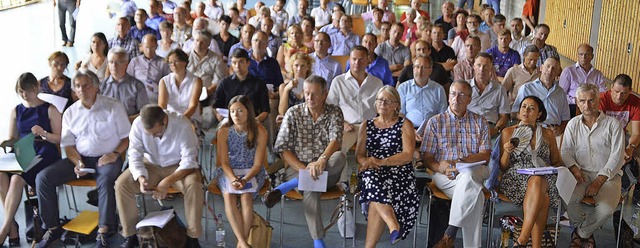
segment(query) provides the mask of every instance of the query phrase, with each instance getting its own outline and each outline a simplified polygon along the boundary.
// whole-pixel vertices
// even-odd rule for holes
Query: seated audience
[[[314,16],[315,22],[315,27],[316,31],[318,31],[323,27],[331,22],[332,10],[328,7],[329,1],[330,0],[319,0],[320,6],[313,8],[310,13],[313,18]]]
[[[369,33],[365,35],[362,41],[362,45],[369,51],[368,55],[368,59],[369,63],[366,67],[366,72],[382,81],[384,85],[388,85],[395,86],[395,83],[388,61],[374,52],[377,46],[377,39],[374,35]],[[346,71],[349,71],[350,67],[350,59],[346,65]]]
[[[228,69],[221,56],[215,53],[208,48],[212,40],[212,36],[210,32],[206,31],[200,31],[194,35],[195,44],[194,48],[189,55],[189,63],[187,66],[187,70],[202,80],[202,84],[206,89],[208,97],[215,93],[215,89],[221,80],[228,75]]]
[[[488,170],[486,166],[480,165],[468,170],[460,171],[456,168],[456,162],[462,162],[469,163],[489,160],[491,149],[489,127],[485,119],[480,115],[467,110],[467,107],[471,101],[472,89],[468,82],[459,80],[452,83],[449,92],[449,108],[444,113],[436,115],[427,121],[421,148],[423,163],[435,173],[432,179],[438,188],[452,199],[448,225],[442,238],[434,247],[439,248],[452,248],[458,231],[462,229],[464,247],[481,247],[481,240],[484,196],[482,183],[488,176]],[[452,148],[461,152],[451,152]]]
[[[507,71],[516,64],[520,64],[521,62],[520,56],[518,52],[510,48],[509,46],[511,38],[511,32],[507,29],[502,29],[498,35],[498,45],[491,48],[486,51],[492,56],[494,61],[494,65],[498,79],[501,83],[503,81]]]
[[[636,94],[632,90],[632,80],[627,74],[618,74],[615,79],[610,90],[601,94],[600,99],[600,110],[604,113],[617,119],[621,122],[622,127],[626,130],[625,140],[626,142],[624,162],[626,163],[633,158],[640,158],[637,147],[640,140],[640,100]]]
[[[381,22],[397,23],[396,22],[396,16],[394,12],[390,10],[389,10],[388,6],[390,1],[386,0],[378,0],[377,3],[377,7],[374,8],[366,12],[361,14],[362,19],[366,22],[371,21],[376,18],[376,13],[379,9],[381,12]],[[366,32],[369,33],[369,31]]]
[[[413,10],[416,15],[424,16],[428,19],[430,20],[430,17],[428,12],[423,10],[421,10],[422,1],[420,0],[411,0],[410,3],[411,10]],[[400,18],[400,22],[405,22],[407,19],[407,12],[402,13],[402,14]],[[395,17],[394,15],[393,22],[395,22]],[[451,11],[453,11],[453,8],[451,8]],[[443,8],[443,12],[444,14],[444,10]],[[449,8],[448,5],[447,8]],[[444,4],[443,7],[444,9]],[[382,8],[385,9],[387,8]]]
[[[469,81],[472,88],[471,100],[468,106],[468,110],[484,117],[489,125],[490,136],[495,137],[507,125],[511,108],[506,91],[500,83],[493,80],[491,74],[494,70],[492,58],[489,54],[482,52],[475,58],[473,68],[474,74],[474,78]]]
[[[179,44],[171,38],[173,33],[173,24],[164,20],[160,25],[160,40],[156,43],[158,43],[157,47],[156,52],[160,57],[165,58],[170,51],[180,47],[180,44]]]
[[[389,231],[389,238],[392,245],[407,237],[412,229],[418,215],[419,201],[417,186],[412,163],[415,146],[415,132],[411,121],[399,115],[400,107],[400,97],[396,89],[391,86],[384,86],[378,91],[375,102],[375,106],[378,116],[367,121],[366,125],[362,125],[358,133],[358,141],[356,149],[356,158],[360,166],[358,176],[358,185],[360,189],[360,201],[362,212],[367,218],[367,229],[365,241],[365,247],[375,248],[386,225]]]
[[[504,30],[505,30],[506,22],[506,18],[503,14],[498,14],[493,17],[493,24],[490,29],[486,30],[484,33],[488,35],[490,39],[491,43],[490,45],[491,47],[496,46],[498,45],[498,41],[499,35],[503,29]]]
[[[24,186],[35,187],[36,176],[43,170],[60,159],[60,154],[58,150],[62,123],[61,113],[52,105],[39,99],[37,95],[41,89],[35,76],[30,73],[22,73],[15,84],[15,92],[21,97],[23,102],[15,107],[11,112],[9,119],[9,138],[0,145],[4,148],[11,145],[22,138],[31,134],[37,137],[33,144],[36,154],[40,156],[42,160],[27,171],[23,173],[0,172],[0,190],[3,194],[1,199],[4,211],[4,218],[0,231],[0,239],[3,244],[8,237],[10,247],[20,247],[19,226],[15,219],[16,213],[20,204]]]
[[[57,188],[67,182],[81,178],[95,178],[97,187],[99,220],[95,247],[104,248],[109,247],[108,235],[118,230],[114,184],[117,177],[120,173],[123,161],[122,154],[127,150],[129,142],[128,135],[131,127],[123,104],[118,100],[98,94],[100,82],[94,73],[85,69],[79,69],[72,80],[74,90],[79,98],[77,102],[70,106],[65,112],[62,119],[61,146],[65,151],[67,158],[48,166],[36,175],[36,187],[41,219],[47,231],[36,247],[41,248],[49,247],[54,243],[59,241],[64,231],[61,226],[59,216]],[[80,170],[86,168],[95,169],[96,173],[89,175],[84,171]]]
[[[481,9],[482,7],[481,13],[482,21],[479,26],[479,30],[482,32],[486,32],[488,30],[492,27],[494,23],[495,11],[489,4],[482,4]]]
[[[327,97],[327,88],[325,80],[318,76],[311,76],[305,80],[303,88],[305,99],[304,103],[292,107],[286,112],[276,139],[273,151],[279,154],[287,165],[284,182],[274,189],[263,196],[263,200],[267,208],[271,208],[280,201],[282,195],[298,187],[299,182],[298,175],[300,170],[308,170],[312,178],[317,178],[320,174],[327,173],[327,191],[336,186],[341,173],[346,164],[346,155],[340,151],[340,145],[343,133],[343,115],[341,110],[338,106],[330,104],[325,101]],[[322,218],[320,192],[303,191],[303,210],[309,232],[313,240],[315,248],[325,248],[324,240],[325,234]]]
[[[240,34],[241,29],[244,25],[241,22],[239,15],[239,10],[234,7],[230,7],[228,13],[229,11],[229,16],[231,21],[228,28],[228,32],[232,35],[238,37]]]
[[[376,35],[380,35],[380,31],[383,21],[382,22],[384,12],[385,11],[379,8],[375,8],[371,11],[373,12],[372,17],[373,18],[367,19],[364,18],[364,13],[363,15],[363,19],[365,19],[365,30],[366,33],[372,33]]]
[[[443,34],[446,35],[448,34],[449,30],[453,28],[453,21],[455,17],[453,16],[453,12],[455,7],[453,3],[450,1],[446,1],[442,3],[441,10],[442,15],[434,21],[434,24],[440,24],[443,28]],[[411,0],[414,1],[422,1],[420,0]]]
[[[480,40],[480,51],[485,52],[491,47],[491,42],[490,37],[485,33],[478,30],[478,24],[480,20],[479,16],[471,14],[467,18],[467,28],[470,36],[477,36]],[[457,36],[454,40],[451,46],[457,57],[458,61],[464,60],[467,56],[466,50],[464,49],[466,42],[461,36]]]
[[[76,69],[82,68],[87,69],[93,72],[98,78],[100,82],[104,80],[108,75],[107,68],[107,54],[109,50],[109,45],[105,36],[103,33],[94,33],[91,39],[91,43],[89,53],[85,58],[77,62]]]
[[[276,91],[284,81],[279,64],[275,58],[268,56],[267,49],[268,42],[266,33],[258,30],[253,36],[251,40],[252,42],[252,51],[250,57],[249,73],[261,80],[266,84],[272,84]],[[270,93],[270,98],[278,98],[270,92]]]
[[[308,16],[307,13],[307,9],[308,11],[309,4],[307,0],[299,0],[297,4],[297,13],[296,15],[292,15],[288,20],[287,24],[288,26],[297,25],[302,25],[302,20],[303,22],[304,17]]]
[[[149,3],[150,7],[149,8],[148,18],[145,22],[146,26],[147,26],[157,31],[161,31],[159,29],[160,22],[161,23],[168,20],[162,15],[162,4],[157,0],[151,0]]]
[[[340,21],[342,17],[345,13],[341,11],[333,11],[331,15],[331,23],[325,25],[318,31],[323,32],[324,32],[331,36],[336,33],[340,33]]]
[[[164,200],[170,187],[181,191],[183,195],[186,224],[187,241],[185,247],[192,248],[201,247],[197,239],[202,233],[201,219],[203,207],[204,195],[202,181],[197,158],[198,152],[198,139],[188,119],[168,112],[156,105],[147,105],[142,108],[139,116],[134,121],[129,134],[130,146],[127,152],[129,163],[129,167],[118,178],[115,183],[115,194],[120,222],[122,226],[122,235],[126,240],[120,247],[135,247],[138,242],[135,226],[138,220],[137,211],[131,211],[136,209],[136,194],[151,194],[155,200]]]
[[[286,0],[276,0],[274,5],[270,8],[271,13],[271,17],[274,21],[274,27],[272,32],[275,34],[280,36],[284,32],[288,29],[288,25],[289,15],[285,9]]]
[[[339,32],[336,32],[331,35],[332,44],[331,51],[332,56],[347,55],[351,49],[361,43],[361,37],[352,32],[353,23],[351,17],[347,15],[343,15],[340,19],[340,28]]]
[[[238,12],[239,19],[242,24],[242,25],[246,25],[248,19],[251,17],[250,14],[249,10],[245,9],[246,0],[237,0],[235,6],[237,8]]]
[[[171,72],[169,66],[164,59],[156,54],[157,47],[158,47],[156,38],[154,35],[148,34],[142,40],[140,48],[143,54],[137,57],[132,58],[126,70],[127,74],[139,80],[145,85],[146,93],[150,103],[157,104],[158,96],[158,83],[162,78]]]
[[[410,46],[410,44],[414,42],[419,38],[417,34],[417,30],[418,26],[415,21],[415,17],[416,15],[414,10],[413,9],[409,9],[404,13],[408,13],[409,18],[408,18],[398,24],[403,24],[403,31],[401,35],[400,36],[402,43],[406,46]],[[393,26],[392,28],[391,32],[392,30],[393,32]]]
[[[261,22],[260,26],[260,30],[264,32],[268,37],[267,55],[270,57],[277,57],[277,54],[278,50],[282,44],[282,38],[279,36],[272,33],[273,24],[274,24],[272,19],[271,18],[267,18]]]
[[[432,44],[431,35],[432,24],[428,21],[424,21],[426,22],[417,23],[419,32],[417,33],[418,37],[419,38],[409,45],[409,48],[413,58],[415,57],[416,53],[415,49],[415,45],[418,41],[422,40],[427,42],[427,44]]]
[[[220,18],[220,32],[212,37],[216,42],[220,51],[222,52],[224,62],[227,63],[229,58],[227,56],[230,52],[231,47],[236,44],[240,41],[237,37],[229,33],[229,26],[231,22],[231,17],[224,15]]]
[[[510,48],[516,51],[522,51],[524,47],[531,43],[531,36],[525,36],[522,34],[523,28],[522,19],[517,17],[513,18],[510,22],[510,30],[512,35],[512,39],[510,44]]]
[[[453,71],[453,76],[454,80],[463,80],[467,81],[472,79],[474,76],[474,62],[481,50],[481,43],[479,38],[474,35],[470,35],[465,42],[465,53],[468,55],[462,60],[458,60],[458,63],[454,66]],[[491,69],[489,73],[491,74],[491,80],[494,81],[499,82],[496,73],[495,69]]]
[[[444,112],[447,107],[447,97],[443,86],[429,78],[432,71],[432,67],[433,63],[428,55],[419,55],[414,60],[412,67],[414,77],[399,85],[397,89],[400,96],[400,114],[412,122],[416,129],[423,123],[427,121],[433,116]],[[417,140],[423,140],[419,136]]]
[[[553,131],[542,126],[547,114],[545,105],[537,96],[527,96],[518,105],[518,114],[520,121],[518,125],[508,127],[503,130],[500,142],[501,147],[500,162],[500,169],[504,172],[500,185],[501,192],[505,194],[509,200],[523,209],[524,215],[520,236],[514,238],[514,247],[521,247],[530,242],[535,247],[541,247],[547,221],[549,206],[557,209],[559,196],[556,186],[556,175],[530,175],[517,173],[518,169],[553,166],[558,167],[564,166]],[[513,143],[512,138],[517,128],[526,128],[531,129],[528,139],[520,136],[518,140],[530,140],[524,150],[516,149],[518,145]]]
[[[378,36],[378,44],[384,43],[386,41],[390,39],[390,34],[391,24],[388,22],[382,22],[381,25],[380,29],[380,33]]]
[[[526,45],[527,46],[531,44],[536,46],[540,51],[540,57],[537,63],[538,66],[541,66],[546,59],[550,57],[560,57],[556,47],[545,43],[548,37],[550,32],[550,27],[545,24],[538,24],[534,31],[534,35],[530,43],[528,43],[521,49],[526,49]],[[521,56],[525,50],[520,50]],[[593,57],[591,56],[589,62]]]
[[[139,41],[132,37],[129,31],[131,30],[131,23],[126,18],[122,17],[117,20],[116,27],[116,36],[112,38],[112,39],[108,41],[108,47],[104,50],[117,46],[124,48],[128,52],[130,59],[139,55]],[[98,76],[100,79],[100,74],[96,73]]]
[[[621,169],[624,162],[625,150],[624,130],[621,124],[616,118],[608,116],[599,110],[600,98],[599,88],[593,84],[581,84],[576,91],[576,100],[578,107],[582,114],[571,119],[567,125],[564,135],[561,150],[562,159],[578,182],[571,196],[571,200],[567,204],[567,211],[571,225],[575,228],[571,235],[571,247],[595,247],[594,231],[602,227],[616,209],[620,200],[621,190],[621,177],[623,173]],[[595,208],[591,208],[588,212],[583,211],[582,199],[586,197],[592,197],[595,201]]]
[[[440,24],[433,24],[431,31],[431,47],[433,48],[431,51],[431,57],[434,63],[440,63],[444,67],[447,72],[449,72],[453,69],[457,62],[457,57],[453,49],[445,44],[443,40],[445,37],[445,31],[444,27]]]
[[[440,63],[436,63],[430,59],[432,64],[430,70],[429,78],[432,80],[445,87],[445,92],[448,92],[449,84],[451,83],[451,79],[448,75],[444,67]],[[431,53],[431,48],[428,42],[423,40],[418,40],[414,45],[414,51],[413,55],[414,59],[420,56],[425,56],[430,57]],[[412,64],[404,67],[398,78],[398,84],[400,84],[414,78],[414,69]],[[422,123],[418,123],[419,126]]]
[[[309,48],[309,53],[311,53],[314,51],[313,44],[313,39],[315,31],[315,21],[312,17],[308,16],[306,16],[302,19],[301,24],[301,26],[303,34],[303,44],[307,47]]]
[[[287,75],[291,72],[285,70],[290,68],[288,64],[291,56],[297,53],[303,53],[307,54],[310,53],[310,48],[304,45],[303,40],[303,33],[301,28],[297,25],[292,25],[287,31],[287,42],[282,44],[278,49],[277,58],[279,64],[282,70],[283,75]]]
[[[241,31],[240,42],[237,43],[230,48],[229,53],[227,57],[227,65],[229,66],[230,72],[234,69],[231,65],[231,55],[238,49],[245,50],[249,55],[252,51],[252,38],[257,29],[252,26],[253,25],[244,25]]]
[[[323,32],[318,32],[314,38],[314,48],[315,52],[310,55],[315,61],[312,66],[313,75],[317,75],[323,78],[328,82],[327,89],[330,87],[330,82],[332,82],[334,78],[343,73],[341,64],[329,55],[328,51],[331,46],[331,41],[329,35]]]
[[[176,41],[181,47],[185,42],[191,38],[192,32],[192,27],[187,23],[187,19],[188,13],[186,9],[182,7],[177,7],[173,13],[174,18],[172,40]]]
[[[189,23],[191,25],[193,25],[193,21],[199,17],[208,18],[208,17],[205,13],[206,6],[204,2],[198,2],[195,10],[191,13],[191,19]]]
[[[39,80],[40,88],[39,86],[40,93],[44,93],[56,95],[67,99],[67,103],[65,109],[78,99],[71,87],[71,79],[63,74],[69,63],[69,58],[65,53],[60,51],[56,51],[49,56],[48,61],[50,69],[50,75]]]
[[[195,122],[197,126],[201,119],[199,103],[199,98],[202,92],[203,84],[202,80],[186,69],[189,62],[189,56],[180,49],[175,49],[169,53],[166,60],[170,67],[171,73],[160,80],[159,85],[158,105],[162,108],[174,113],[181,115]]]
[[[401,43],[402,33],[404,28],[402,23],[397,23],[392,26],[390,33],[390,39],[378,45],[375,49],[375,53],[386,60],[389,64],[389,68],[393,74],[397,77],[404,68],[406,66],[411,64],[411,55],[410,51],[408,47]],[[373,41],[377,43],[377,38],[374,36],[375,39]]]
[[[141,81],[130,75],[126,71],[130,61],[125,50],[119,47],[113,47],[108,54],[108,59],[110,74],[111,75],[100,84],[99,91],[101,95],[110,97],[118,100],[123,103],[126,112],[130,122],[132,122],[138,115],[143,106],[149,103],[144,84]]]
[[[194,24],[192,28],[192,34],[190,38],[182,45],[182,50],[186,53],[190,53],[194,48],[196,43],[194,38],[195,34],[196,34],[201,31],[209,31],[209,23],[208,19],[203,18],[199,18],[194,21]],[[208,48],[215,53],[220,55],[222,56],[221,52],[216,42],[212,40]]]
[[[158,31],[147,26],[146,27],[145,21],[146,21],[148,17],[147,12],[143,9],[139,9],[136,11],[135,18],[135,25],[131,27],[128,33],[128,35],[134,39],[139,43],[146,34],[153,34],[157,36],[159,36],[159,35]]]
[[[448,31],[447,38],[447,43],[450,47],[451,46],[455,38],[459,36],[462,40],[464,42],[469,34],[469,29],[468,31],[466,22],[468,15],[469,15],[467,11],[460,9],[454,13],[454,15],[455,19],[453,25],[455,27]]]
[[[213,21],[219,21],[222,15],[224,15],[224,11],[223,6],[219,4],[217,0],[208,0],[206,5],[205,8],[204,13],[207,17]]]
[[[600,92],[605,92],[607,89],[604,76],[602,72],[594,67],[592,63],[591,63],[594,57],[593,51],[594,53],[593,47],[585,43],[578,46],[578,62],[574,65],[567,66],[562,72],[559,79],[559,83],[566,94],[567,99],[572,109],[572,116],[575,116],[577,102],[575,100],[577,88],[581,85],[587,83],[595,84],[599,89]],[[540,28],[542,33],[545,28]]]
[[[279,85],[280,102],[279,100],[278,114],[283,116],[290,107],[304,102],[303,87],[303,83],[306,78],[311,75],[313,60],[310,56],[304,53],[298,53],[291,56],[289,64],[291,73],[287,82],[287,83]]]

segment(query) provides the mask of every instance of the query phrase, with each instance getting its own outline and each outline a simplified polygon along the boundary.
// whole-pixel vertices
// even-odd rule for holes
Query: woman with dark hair
[[[468,12],[462,9],[458,9],[454,14],[453,24],[454,28],[453,28],[448,31],[447,42],[449,46],[453,43],[454,39],[456,36],[460,36],[463,41],[466,41],[466,38],[469,34],[469,32],[466,25],[466,21],[468,14]]]
[[[313,17],[309,16],[304,16],[301,23],[301,28],[303,32],[303,44],[307,47],[309,48],[308,53],[310,53],[314,52],[314,40],[315,20]]]
[[[159,24],[159,30],[160,36],[157,42],[156,54],[165,59],[169,52],[174,49],[179,48],[180,44],[179,44],[171,38],[173,33],[173,24],[166,21],[164,21]]]
[[[62,126],[62,114],[52,105],[39,99],[37,96],[40,90],[40,84],[33,74],[29,73],[23,73],[18,79],[15,87],[16,93],[22,98],[23,103],[16,106],[13,110],[10,117],[9,134],[10,139],[3,142],[0,146],[4,147],[8,146],[23,137],[32,134],[38,137],[33,144],[36,153],[43,159],[26,173],[18,174],[0,172],[0,193],[3,197],[2,202],[4,206],[5,214],[4,221],[0,230],[0,242],[4,243],[4,241],[8,236],[10,247],[20,247],[18,229],[18,225],[15,221],[15,214],[22,198],[22,191],[25,185],[35,187],[35,179],[37,174],[46,167],[60,159],[60,154],[57,147],[60,142],[60,137]]]
[[[65,53],[60,51],[56,51],[49,56],[48,60],[50,68],[50,75],[41,79],[40,80],[40,92],[54,95],[66,98],[68,100],[65,109],[78,99],[71,87],[71,79],[63,74],[69,63],[69,58]]]
[[[238,241],[237,247],[250,247],[247,241],[253,221],[253,200],[265,181],[266,173],[263,165],[266,154],[267,133],[265,128],[256,121],[253,107],[248,97],[243,95],[238,95],[231,99],[228,106],[229,114],[228,122],[222,125],[217,132],[217,154],[221,166],[218,170],[218,185],[223,194],[226,215]],[[256,190],[252,192],[237,193],[240,190],[244,190],[246,186]],[[238,198],[240,198],[241,209],[238,209]],[[256,184],[247,184],[252,181]]]
[[[228,59],[227,56],[229,54],[231,47],[240,41],[237,37],[233,35],[228,32],[231,23],[231,19],[228,15],[223,15],[220,19],[220,32],[212,37],[216,42],[219,48],[222,53],[224,62],[226,63]]]
[[[201,79],[186,69],[188,64],[188,55],[180,49],[174,49],[167,55],[166,60],[170,67],[171,73],[160,80],[159,85],[158,105],[162,108],[186,117],[197,123],[196,124],[197,127],[200,121],[199,98],[202,92],[203,84]]]
[[[107,56],[109,48],[108,42],[105,35],[100,32],[93,34],[91,39],[91,43],[89,53],[83,60],[76,65],[76,70],[80,68],[85,68],[95,73],[101,82],[106,78],[107,78],[109,74],[107,70]]]
[[[527,175],[517,173],[517,169],[552,166],[564,166],[561,156],[556,144],[555,134],[550,129],[544,128],[541,124],[546,118],[547,113],[542,100],[535,96],[528,96],[521,102],[518,114],[520,121],[518,125],[504,128],[500,141],[501,148],[500,167],[504,173],[500,185],[500,189],[515,205],[522,206],[524,213],[524,218],[521,232],[515,243],[514,247],[525,247],[531,237],[533,247],[541,247],[542,238],[545,230],[549,206],[557,208],[557,201],[550,201],[550,199],[559,199],[558,189],[555,187],[556,175]],[[528,142],[524,146],[522,142]]]

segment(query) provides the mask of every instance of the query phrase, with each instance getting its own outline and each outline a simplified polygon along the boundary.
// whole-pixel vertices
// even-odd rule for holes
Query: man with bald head
[[[182,7],[178,7],[174,9],[173,15],[174,19],[174,24],[173,22],[174,27],[171,39],[176,42],[180,45],[183,45],[187,40],[191,38],[192,32],[192,28],[187,22],[187,15],[189,14],[185,8]]]
[[[145,86],[146,92],[150,103],[157,103],[158,95],[158,83],[162,77],[166,76],[171,72],[168,64],[164,60],[164,59],[156,54],[157,44],[157,40],[156,35],[148,34],[143,37],[140,47],[142,55],[132,58],[126,70],[127,74],[132,76],[142,82]]]
[[[449,30],[453,28],[452,24],[454,20],[453,12],[455,8],[455,5],[450,1],[444,1],[442,5],[441,12],[442,10],[442,16],[435,20],[433,24],[440,24],[443,26],[444,30],[444,34],[448,34]]]
[[[600,92],[605,92],[607,88],[604,81],[604,75],[590,63],[594,57],[593,51],[594,53],[593,47],[583,42],[577,49],[578,55],[578,62],[565,68],[560,75],[559,83],[566,94],[567,100],[569,102],[571,110],[571,116],[575,116],[576,107],[575,96],[577,88],[582,84],[588,83],[595,84],[598,88]]]

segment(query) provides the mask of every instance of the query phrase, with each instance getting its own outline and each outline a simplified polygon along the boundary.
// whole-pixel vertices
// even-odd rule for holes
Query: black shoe
[[[199,241],[197,238],[187,237],[186,246],[188,248],[201,248]]]
[[[59,241],[62,236],[63,232],[62,228],[59,227],[55,229],[50,229],[46,231],[46,232],[43,236],[41,241],[37,244],[36,248],[45,248],[49,247],[56,242]]]
[[[137,236],[135,234],[125,238],[125,241],[118,247],[123,248],[131,248],[138,247],[139,245],[139,244]]]
[[[96,240],[96,248],[109,248],[108,237],[106,233],[97,233]]]
[[[267,208],[271,208],[280,201],[282,196],[282,192],[280,190],[276,189],[273,190],[268,192],[263,195],[262,199],[265,204]]]
[[[9,242],[9,247],[19,247],[21,246],[20,243],[19,226],[17,222],[14,221],[14,224],[16,228],[17,232],[17,237],[13,238],[8,238]]]

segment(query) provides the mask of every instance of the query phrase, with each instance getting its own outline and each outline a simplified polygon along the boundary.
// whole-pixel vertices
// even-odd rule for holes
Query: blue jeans
[[[474,5],[474,0],[459,0],[458,5],[459,8],[464,8],[466,2],[467,8],[468,9],[473,9]]]
[[[59,219],[58,196],[56,192],[56,187],[76,179],[76,175],[74,171],[75,165],[68,159],[62,159],[42,170],[36,177],[36,189],[39,199],[39,206],[41,218],[45,228],[52,228],[60,226]],[[99,227],[107,227],[111,233],[117,230],[118,224],[116,211],[115,192],[114,185],[117,178],[121,171],[122,161],[119,157],[115,162],[98,167],[97,164],[100,157],[81,157],[86,168],[96,168],[96,173],[88,176],[95,178],[99,197],[98,205],[99,215]]]
[[[495,12],[495,14],[500,14],[500,4],[501,0],[488,0],[488,4],[491,5]]]

